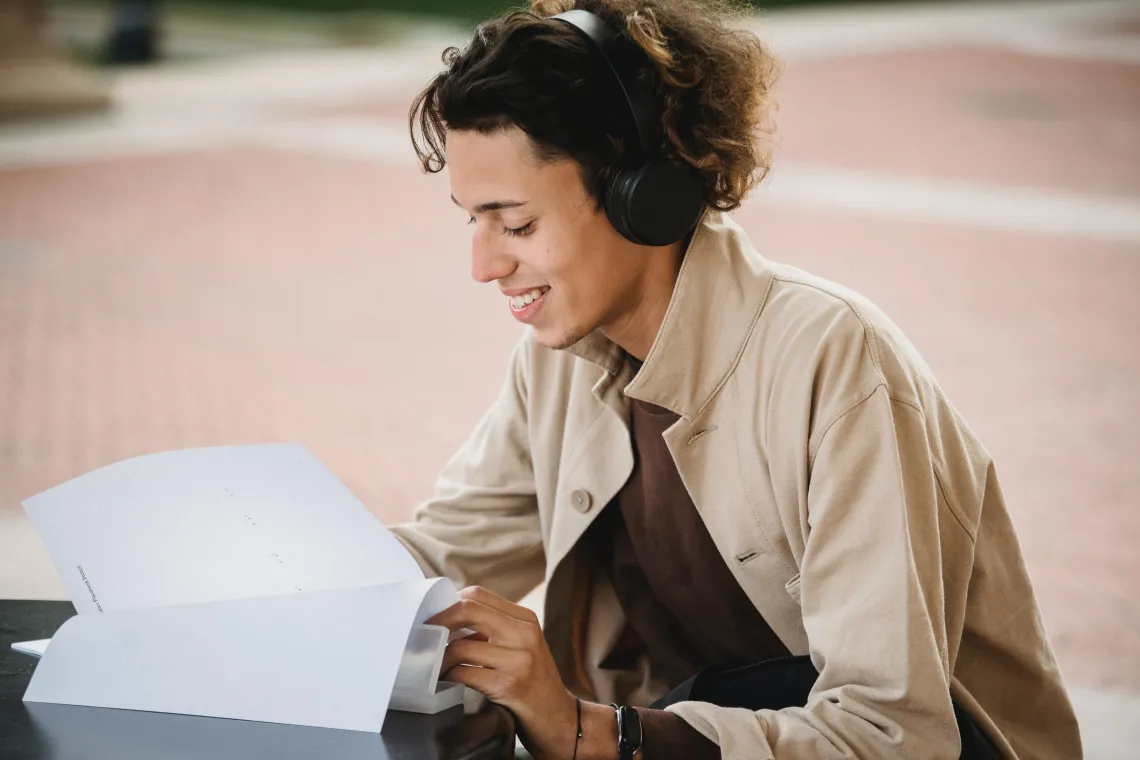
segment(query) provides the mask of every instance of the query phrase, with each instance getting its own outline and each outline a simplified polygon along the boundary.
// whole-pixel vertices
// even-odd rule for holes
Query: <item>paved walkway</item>
[[[465,221],[449,204],[445,177],[423,177],[413,163],[404,120],[407,101],[433,71],[452,32],[436,30],[380,49],[324,49],[294,41],[275,52],[237,53],[117,77],[115,113],[60,122],[0,127],[0,596],[63,596],[62,586],[22,514],[18,500],[95,467],[136,454],[185,446],[285,440],[305,441],[385,522],[405,518],[498,388],[507,352],[519,333],[496,293],[469,281]],[[772,178],[737,215],[766,254],[844,282],[877,300],[911,336],[997,459],[1052,638],[1082,714],[1090,759],[1132,758],[1140,740],[1140,473],[1140,340],[1140,17],[1135,3],[1090,1],[1058,4],[954,5],[770,14],[757,25],[788,62],[780,93],[780,151]]]

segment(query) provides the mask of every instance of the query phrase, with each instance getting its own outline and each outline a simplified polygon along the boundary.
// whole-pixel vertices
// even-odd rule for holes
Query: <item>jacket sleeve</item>
[[[811,467],[807,498],[805,549],[800,568],[800,598],[811,658],[820,674],[806,706],[756,713],[689,702],[669,707],[720,746],[723,759],[826,760],[837,758],[955,760],[961,751],[950,696],[950,678],[944,622],[938,511],[938,488],[921,409],[890,397],[886,386],[881,384],[831,424],[810,460]]]
[[[392,528],[392,532],[405,545],[428,577],[449,577],[458,587],[481,585],[515,602],[539,584],[543,577],[544,555],[529,444],[526,400],[527,388],[527,337],[523,338],[511,354],[506,381],[495,401],[480,420],[467,440],[445,466],[437,480],[433,497],[416,508],[412,521]]]

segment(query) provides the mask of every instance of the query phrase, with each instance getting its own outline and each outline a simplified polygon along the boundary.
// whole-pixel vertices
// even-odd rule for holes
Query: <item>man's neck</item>
[[[645,360],[659,332],[672,297],[687,244],[687,239],[666,248],[654,250],[635,292],[630,295],[630,307],[613,325],[602,328],[603,334],[639,363]]]

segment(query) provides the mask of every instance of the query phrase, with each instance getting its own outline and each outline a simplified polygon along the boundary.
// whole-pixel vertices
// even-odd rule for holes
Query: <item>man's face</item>
[[[514,127],[507,131],[483,134],[472,131],[452,131],[447,136],[447,156],[453,200],[472,217],[472,276],[479,282],[496,284],[505,297],[505,306],[516,319],[532,326],[537,340],[548,347],[565,348],[599,327],[604,331],[625,319],[637,308],[645,252],[620,236],[586,190],[576,163],[569,159],[550,163],[538,163],[526,134]]]

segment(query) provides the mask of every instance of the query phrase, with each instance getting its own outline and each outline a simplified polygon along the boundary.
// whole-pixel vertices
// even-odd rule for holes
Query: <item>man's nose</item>
[[[517,266],[517,262],[505,251],[499,236],[494,234],[492,230],[476,230],[472,242],[472,278],[481,283],[488,283],[502,279],[511,274]]]

